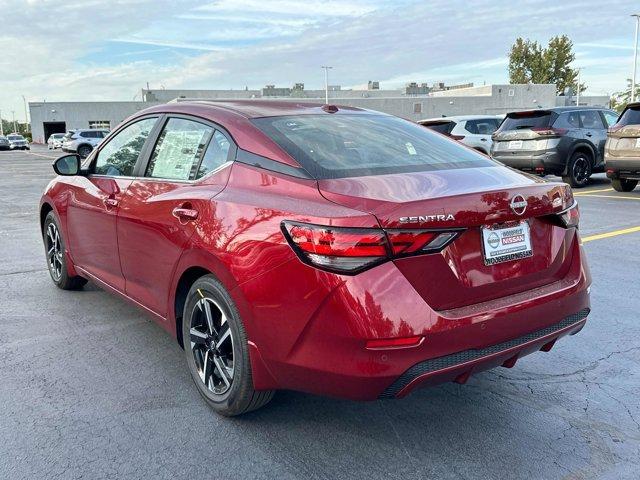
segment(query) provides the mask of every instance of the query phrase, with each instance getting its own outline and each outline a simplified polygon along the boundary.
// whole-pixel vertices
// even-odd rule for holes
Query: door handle
[[[191,208],[177,207],[173,209],[172,214],[177,218],[182,221],[190,221],[198,219],[198,211]]]
[[[488,140],[485,138],[481,138],[480,141],[486,142]]]
[[[109,208],[113,208],[117,207],[119,202],[115,198],[109,197],[108,197],[103,200],[103,201],[106,207]]]
[[[592,133],[591,132],[587,132],[586,135],[587,137],[591,137],[592,135]]]

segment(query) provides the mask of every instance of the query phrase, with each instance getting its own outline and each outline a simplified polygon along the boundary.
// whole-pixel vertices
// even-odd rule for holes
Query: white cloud
[[[364,84],[368,80],[380,80],[383,87],[398,86],[407,81],[506,81],[506,58],[510,45],[517,36],[525,36],[545,43],[551,35],[567,34],[574,40],[586,83],[605,92],[623,87],[632,63],[624,55],[633,33],[633,23],[628,16],[636,1],[569,0],[552,4],[532,0],[513,2],[445,0],[392,2],[355,0],[304,3],[292,0],[225,0],[201,6],[183,0],[81,1],[22,2],[17,0],[2,0],[0,39],[4,51],[0,58],[0,109],[22,111],[21,93],[31,100],[76,100],[107,99],[130,100],[146,81],[169,88],[194,88],[259,87],[267,83],[288,85],[302,80],[309,87],[319,87],[324,79],[319,65],[332,64],[331,82],[346,85]],[[127,43],[161,47],[157,49],[137,47],[127,52]],[[156,52],[163,61],[152,56]],[[107,51],[117,45],[117,51]]]

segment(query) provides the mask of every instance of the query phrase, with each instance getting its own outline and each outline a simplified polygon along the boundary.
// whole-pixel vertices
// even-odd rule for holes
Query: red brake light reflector
[[[403,348],[414,347],[420,345],[425,337],[419,336],[413,336],[411,337],[394,338],[386,339],[382,339],[368,340],[366,343],[366,349],[384,349]]]

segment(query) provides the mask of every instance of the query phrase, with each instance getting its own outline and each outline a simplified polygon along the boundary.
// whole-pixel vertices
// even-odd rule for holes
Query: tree
[[[630,101],[631,99],[631,86],[632,80],[627,78],[627,86],[624,91],[613,93],[611,100],[611,108],[615,109],[616,111],[621,112]],[[636,85],[635,92],[635,100],[640,102],[640,85]]]
[[[578,70],[570,67],[575,58],[572,41],[565,35],[552,37],[549,41],[548,46],[545,48],[536,41],[532,41],[528,39],[517,38],[511,49],[509,56],[509,79],[511,84],[522,84],[531,83],[546,84],[550,83],[555,84],[558,94],[564,93],[565,88],[570,87],[575,91],[577,90],[577,82]],[[580,87],[581,91],[586,90],[586,85],[581,83]]]

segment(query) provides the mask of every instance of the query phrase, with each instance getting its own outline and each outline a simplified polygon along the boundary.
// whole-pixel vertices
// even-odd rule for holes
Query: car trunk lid
[[[555,214],[568,207],[573,201],[570,191],[564,184],[548,183],[497,166],[491,167],[394,174],[390,175],[320,180],[319,187],[322,194],[333,202],[375,215],[381,226],[388,231],[396,229],[463,229],[462,233],[441,252],[396,259],[394,263],[432,308],[440,311],[478,303],[536,288],[561,279],[567,272],[570,262],[570,247],[566,231],[553,220]],[[483,250],[482,228],[514,225],[525,220],[529,226],[533,256],[526,258],[486,266]],[[521,195],[527,204],[524,214],[518,215],[511,207],[511,201]]]

